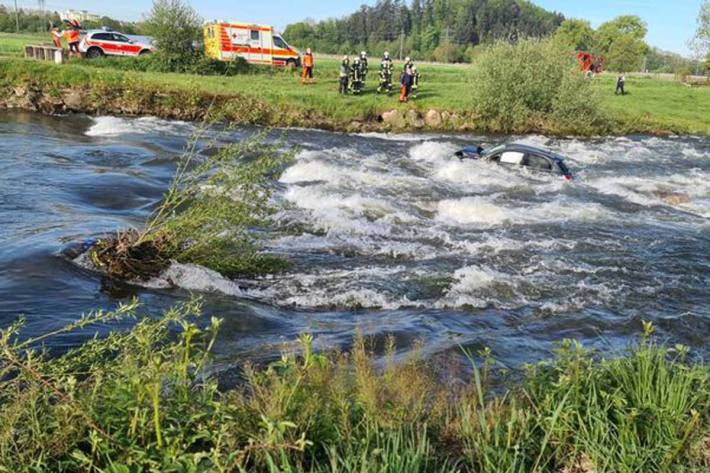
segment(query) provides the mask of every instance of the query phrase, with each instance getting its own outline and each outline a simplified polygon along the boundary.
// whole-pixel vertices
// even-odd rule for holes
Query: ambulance
[[[270,26],[233,22],[216,21],[204,24],[204,44],[206,56],[222,61],[228,61],[241,57],[250,63],[267,65],[301,67],[301,58],[298,50],[292,47]]]

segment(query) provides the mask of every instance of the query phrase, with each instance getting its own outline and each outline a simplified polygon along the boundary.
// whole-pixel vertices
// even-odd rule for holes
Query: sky
[[[647,38],[648,43],[662,49],[689,55],[690,51],[686,43],[692,37],[696,27],[696,19],[703,0],[532,0],[537,4],[547,9],[561,12],[567,17],[589,19],[594,27],[623,13],[639,15],[648,25],[649,31]],[[260,2],[251,0],[188,0],[205,20],[228,19],[273,25],[282,30],[287,24],[308,18],[319,19],[342,16],[354,11],[363,3],[374,4],[376,0],[264,0]],[[62,11],[68,8],[79,9],[124,20],[139,20],[150,8],[152,0],[123,0],[115,2],[100,2],[96,0],[46,0],[47,9]],[[30,0],[18,0],[20,6],[35,7],[38,2]],[[11,5],[14,0],[0,0],[4,4]]]

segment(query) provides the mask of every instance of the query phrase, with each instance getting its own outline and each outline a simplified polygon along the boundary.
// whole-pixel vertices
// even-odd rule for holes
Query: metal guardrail
[[[26,45],[24,48],[25,57],[31,59],[54,62],[60,64],[64,62],[65,58],[65,54],[63,49],[50,46]]]

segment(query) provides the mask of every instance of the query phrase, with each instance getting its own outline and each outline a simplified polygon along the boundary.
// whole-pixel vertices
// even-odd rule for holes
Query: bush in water
[[[495,394],[488,389],[493,363],[489,353],[482,353],[482,369],[474,362],[471,383],[445,383],[428,363],[414,357],[396,364],[391,342],[383,364],[377,362],[366,341],[358,336],[350,353],[316,354],[311,336],[301,336],[300,355],[288,353],[264,369],[245,365],[242,386],[220,391],[210,369],[210,355],[221,321],[213,318],[208,324],[193,318],[201,312],[199,301],[191,301],[168,311],[162,318],[139,317],[133,328],[100,336],[56,358],[36,349],[45,342],[77,330],[105,329],[127,318],[136,318],[140,309],[135,301],[113,311],[93,313],[66,327],[35,339],[23,339],[20,322],[0,332],[0,472],[49,471],[344,472],[509,472],[513,473],[709,471],[710,461],[707,451],[710,435],[710,375],[707,367],[688,363],[686,348],[664,349],[650,339],[650,326],[640,344],[618,359],[597,361],[576,343],[563,343],[554,362],[529,367],[517,388]]]
[[[605,120],[600,108],[600,98],[590,83],[579,70],[573,53],[562,48],[555,41],[529,39],[515,44],[499,43],[485,50],[475,61],[473,81],[474,108],[492,127],[504,132],[518,132],[532,129],[551,128],[555,131],[583,133],[589,130],[598,130],[604,126]]]
[[[129,229],[98,242],[88,253],[91,261],[110,276],[125,280],[148,279],[157,275],[172,261],[200,264],[228,276],[268,272],[282,268],[283,264],[279,259],[259,254],[254,243],[254,230],[267,224],[266,219],[273,210],[270,200],[273,180],[292,155],[283,152],[275,145],[265,145],[265,134],[257,135],[240,143],[225,145],[208,145],[198,152],[198,142],[201,137],[198,133],[192,140],[177,166],[172,184],[160,204],[149,218],[141,231]]]

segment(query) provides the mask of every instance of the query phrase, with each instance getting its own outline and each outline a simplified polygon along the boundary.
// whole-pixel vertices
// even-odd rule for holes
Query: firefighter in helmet
[[[350,70],[350,88],[351,92],[355,95],[359,95],[361,93],[363,85],[362,78],[362,68],[360,58],[356,57],[351,65]]]
[[[360,64],[363,87],[364,88],[367,77],[369,70],[367,55],[367,51],[362,51],[360,54]]]
[[[417,69],[416,65],[412,64],[411,69],[412,78],[411,79],[411,89],[410,94],[413,99],[417,98],[419,83],[420,79],[420,75]]]
[[[349,86],[350,64],[349,57],[345,55],[342,61],[340,66],[339,77],[339,92],[342,96],[348,93]]]
[[[389,52],[385,52],[380,65],[380,80],[379,85],[377,89],[377,94],[385,92],[388,94],[392,91],[392,81],[393,63],[390,57]]]

